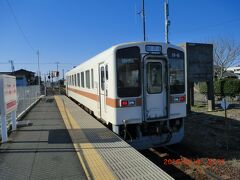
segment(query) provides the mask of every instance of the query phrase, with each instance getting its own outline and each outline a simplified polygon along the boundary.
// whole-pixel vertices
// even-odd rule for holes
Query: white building
[[[237,67],[231,67],[227,68],[227,72],[228,71],[232,72],[238,76],[238,79],[240,79],[240,66],[235,66]]]

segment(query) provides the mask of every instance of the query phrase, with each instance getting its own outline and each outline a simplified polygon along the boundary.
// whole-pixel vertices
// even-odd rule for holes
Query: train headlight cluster
[[[185,95],[183,96],[171,96],[170,99],[170,103],[181,103],[186,101],[186,96]]]
[[[121,108],[122,107],[135,106],[136,105],[136,101],[134,100],[121,100],[120,103]]]

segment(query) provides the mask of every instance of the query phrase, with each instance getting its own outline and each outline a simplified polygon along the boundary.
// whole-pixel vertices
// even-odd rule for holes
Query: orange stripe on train
[[[90,99],[94,100],[98,102],[99,100],[99,96],[95,94],[87,92],[86,92],[72,88],[68,88],[68,90],[80,95],[81,95]],[[121,106],[119,106],[120,104],[119,103],[120,99],[114,99],[106,97],[106,105],[107,105],[114,108],[118,108]],[[141,106],[142,104],[142,98],[136,98],[136,106]]]

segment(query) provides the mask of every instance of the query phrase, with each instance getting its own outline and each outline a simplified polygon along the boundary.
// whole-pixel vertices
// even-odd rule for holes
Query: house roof
[[[28,71],[24,69],[19,69],[21,70],[14,71],[14,74],[21,75],[30,75],[28,74],[33,75],[35,74],[35,73],[31,71]]]
[[[12,75],[30,75],[34,76],[35,73],[31,71],[28,71],[24,69],[19,69],[19,70],[12,72],[0,72],[0,76],[1,74]]]
[[[224,72],[223,73],[223,77],[229,77],[234,78],[238,78],[238,77],[235,73],[228,71]]]

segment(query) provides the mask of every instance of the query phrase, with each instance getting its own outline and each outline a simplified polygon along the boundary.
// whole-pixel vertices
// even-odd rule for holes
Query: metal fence
[[[17,87],[18,106],[17,107],[17,116],[18,116],[22,113],[36,101],[40,96],[40,87],[37,85],[33,86],[29,86],[21,87]]]
[[[225,98],[226,100],[230,105],[230,107],[235,108],[240,108],[240,95],[239,95],[235,97],[226,96]],[[194,95],[194,102],[197,104],[207,105],[207,96],[206,94],[202,94],[198,92],[195,92]],[[222,99],[221,97],[215,96],[215,103],[216,107],[220,107],[220,106]]]
[[[28,109],[33,103],[37,101],[41,94],[40,93],[40,87],[37,85],[33,85],[35,86],[23,86],[17,87],[17,117],[18,117]],[[9,113],[7,116],[7,123],[8,127],[11,121]],[[1,119],[0,121],[0,138],[1,136]]]

